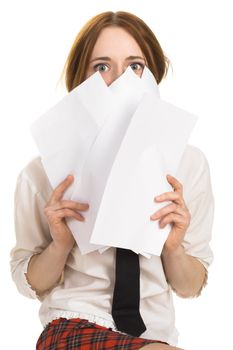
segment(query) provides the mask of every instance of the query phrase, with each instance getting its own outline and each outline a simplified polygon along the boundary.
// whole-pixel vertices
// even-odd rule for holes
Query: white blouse
[[[101,254],[97,251],[85,255],[81,255],[78,247],[75,243],[66,263],[61,280],[52,288],[41,296],[37,296],[28,283],[25,276],[30,258],[35,254],[42,252],[51,242],[49,227],[43,210],[51,195],[52,189],[42,165],[40,157],[36,157],[21,172],[18,177],[15,193],[15,219],[16,245],[11,252],[11,266],[12,276],[20,293],[28,297],[41,299],[41,304],[39,314],[43,327],[53,320],[60,317],[71,318],[80,317],[103,326],[117,330],[111,315],[112,296],[115,276],[115,248],[110,248]],[[195,147],[188,145],[182,157],[176,177],[183,184],[184,198],[191,215],[191,222],[183,241],[183,246],[186,253],[195,257],[207,268],[212,261],[213,255],[209,245],[213,219],[214,201],[212,193],[208,163],[203,153]],[[156,339],[167,342],[172,345],[177,345],[178,332],[175,327],[174,310],[171,286],[167,283],[160,256],[152,256],[149,260],[140,254],[140,312],[147,328],[141,338]]]

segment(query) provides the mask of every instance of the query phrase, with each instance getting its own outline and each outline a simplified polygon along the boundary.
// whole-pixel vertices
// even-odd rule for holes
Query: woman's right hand
[[[71,217],[80,221],[84,221],[86,219],[78,211],[84,211],[90,208],[88,204],[81,203],[70,200],[63,200],[62,198],[64,193],[71,184],[75,178],[70,174],[66,179],[59,184],[54,190],[47,204],[44,209],[44,212],[48,222],[50,228],[50,232],[55,245],[59,248],[66,250],[71,250],[73,246],[75,241],[73,236],[65,220],[65,217]]]

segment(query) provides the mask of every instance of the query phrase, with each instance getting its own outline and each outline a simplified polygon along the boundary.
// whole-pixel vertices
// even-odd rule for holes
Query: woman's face
[[[122,74],[123,74],[129,65],[135,73],[140,76],[142,75],[143,69],[146,64],[144,56],[139,46],[133,37],[121,27],[108,27],[103,29],[100,34],[93,49],[89,63],[87,68],[86,79],[97,71],[99,71],[108,86]]]

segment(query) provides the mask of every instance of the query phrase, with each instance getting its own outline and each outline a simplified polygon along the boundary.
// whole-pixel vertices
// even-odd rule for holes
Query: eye
[[[133,69],[132,70],[136,71],[140,71],[139,70],[144,68],[144,65],[142,63],[136,62],[134,63],[133,63],[129,66]]]
[[[98,69],[98,71],[103,72],[105,72],[110,68],[105,64],[100,63],[100,64],[95,65],[94,68],[97,72]]]

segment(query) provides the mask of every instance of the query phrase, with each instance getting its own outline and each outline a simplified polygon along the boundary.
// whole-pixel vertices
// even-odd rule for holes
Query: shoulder
[[[178,180],[182,183],[187,196],[188,196],[187,192],[190,193],[194,190],[195,192],[200,190],[201,192],[205,188],[210,188],[210,176],[209,165],[206,157],[204,153],[198,148],[191,145],[187,145],[181,159],[176,176]]]
[[[36,193],[40,193],[43,197],[47,199],[47,198],[50,194],[52,192],[52,188],[48,178],[45,172],[40,156],[34,158],[26,164],[26,165],[21,171],[18,176],[17,182],[20,183],[26,183],[28,187],[30,187],[32,191]]]
[[[186,178],[188,177],[190,179],[194,177],[199,177],[201,173],[206,172],[204,171],[209,171],[209,167],[207,159],[204,153],[198,148],[194,146],[188,144],[185,149],[180,162],[177,173],[177,176],[179,176],[182,178]]]
[[[188,144],[186,147],[182,156],[179,168],[183,169],[192,167],[192,169],[196,169],[204,170],[208,169],[208,162],[206,157],[204,153],[198,148],[192,145]]]

